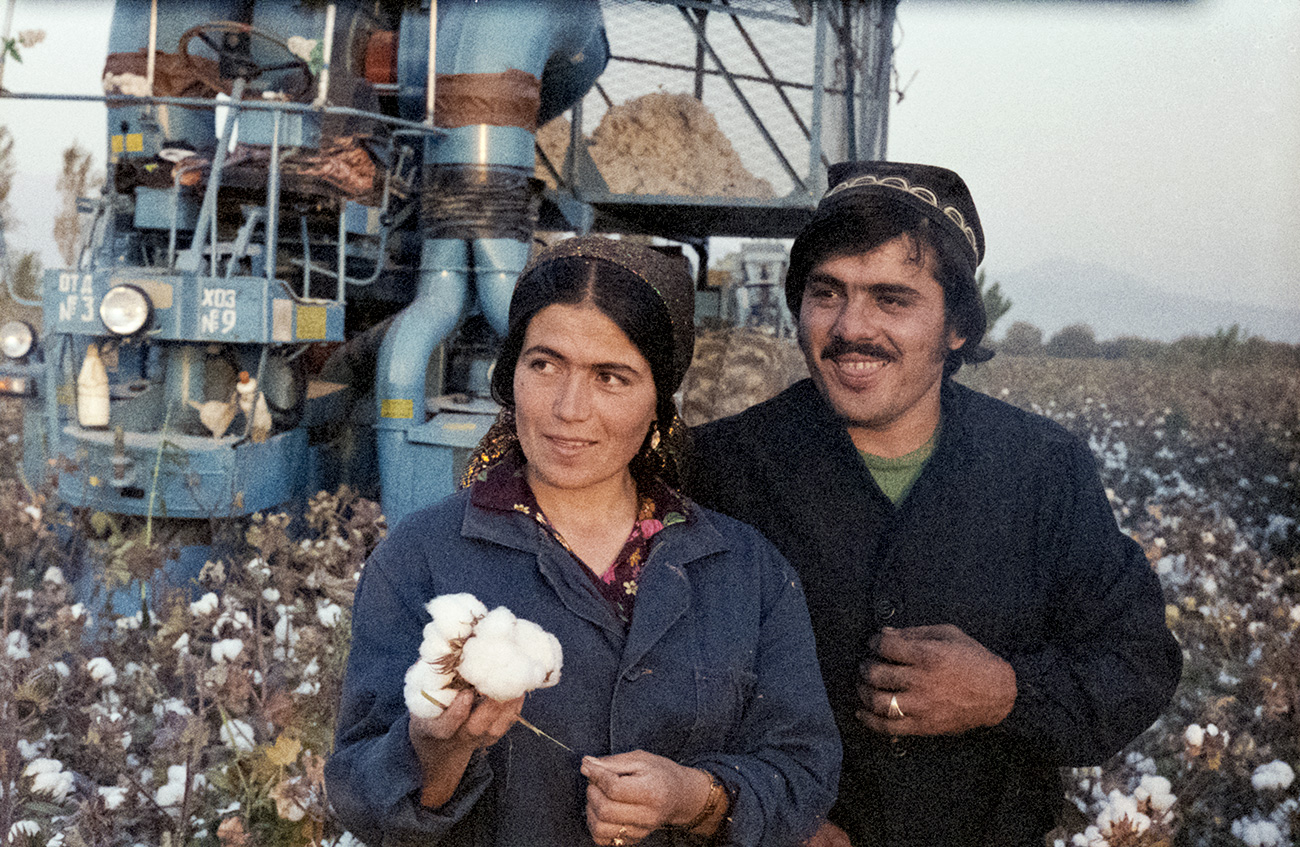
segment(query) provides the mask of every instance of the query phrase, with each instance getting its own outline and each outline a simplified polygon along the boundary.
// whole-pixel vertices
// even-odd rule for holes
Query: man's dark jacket
[[[1040,845],[1063,800],[1058,767],[1101,764],[1151,724],[1169,700],[1181,673],[1181,650],[1166,627],[1162,591],[1138,545],[1119,531],[1087,446],[1059,425],[948,381],[943,386],[940,437],[930,461],[897,508],[882,494],[835,413],[810,381],[804,380],[766,403],[695,430],[688,493],[702,503],[758,527],[794,565],[804,584],[826,687],[845,745],[839,799],[830,818],[848,832],[855,845]],[[904,627],[951,623],[1012,664],[1018,685],[1014,709],[1001,725],[956,736],[888,740],[865,729],[853,715],[860,705],[855,686],[868,639],[883,626]]]

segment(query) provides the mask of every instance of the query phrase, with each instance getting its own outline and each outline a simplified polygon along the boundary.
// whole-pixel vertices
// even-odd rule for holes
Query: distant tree
[[[1144,359],[1155,359],[1163,353],[1167,345],[1162,342],[1134,336],[1124,336],[1100,344],[1100,354],[1103,359],[1125,359],[1129,360]]]
[[[9,212],[8,197],[11,190],[15,169],[13,158],[13,138],[7,127],[0,126],[0,238],[9,223]]]
[[[42,270],[39,254],[35,251],[26,251],[4,271],[9,275],[9,286],[0,285],[0,320],[22,319],[39,323],[40,315],[39,307],[30,304],[39,299]],[[20,298],[25,299],[25,303],[16,302],[10,295],[10,289]]]
[[[1012,355],[1035,355],[1042,353],[1043,341],[1043,331],[1036,326],[1024,321],[1016,321],[1009,327],[1003,340],[998,347],[999,351]]]
[[[37,251],[25,251],[17,260],[11,269],[13,289],[18,296],[33,299],[40,298],[40,283],[42,272],[42,265]]]
[[[976,277],[977,287],[984,305],[987,318],[987,324],[986,333],[991,335],[994,324],[1012,308],[1012,301],[1001,292],[1000,284],[996,281],[986,287],[986,270],[980,270]]]
[[[75,142],[63,152],[63,169],[56,186],[60,199],[60,210],[54,219],[53,228],[54,239],[65,267],[72,267],[76,262],[81,240],[81,220],[77,205],[78,198],[85,196],[100,181],[96,178],[92,180],[90,172],[92,161],[91,153]]]
[[[1050,338],[1044,348],[1047,355],[1063,358],[1093,358],[1100,355],[1100,347],[1095,338],[1095,333],[1092,327],[1086,324],[1073,324],[1063,328]]]

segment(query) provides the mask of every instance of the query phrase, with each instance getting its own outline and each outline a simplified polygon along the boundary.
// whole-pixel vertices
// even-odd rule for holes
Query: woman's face
[[[513,379],[517,431],[527,463],[526,471],[534,492],[547,487],[574,491],[607,484],[622,485],[629,479],[628,465],[640,448],[655,417],[656,395],[650,364],[622,330],[613,321],[591,304],[553,304],[539,311],[528,325]]]

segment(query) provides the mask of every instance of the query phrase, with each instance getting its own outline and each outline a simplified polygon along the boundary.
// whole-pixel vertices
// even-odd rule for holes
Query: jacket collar
[[[690,565],[732,548],[716,525],[714,516],[683,496],[688,520],[662,529],[640,578],[643,593],[638,594],[636,611],[624,650],[624,663],[630,667],[644,655],[690,607],[691,597]],[[473,505],[467,492],[461,492],[466,507],[461,529],[462,536],[503,546],[535,556],[538,569],[570,611],[621,638],[624,628],[581,571],[569,560],[570,554],[551,540],[533,518],[521,513],[496,512]]]

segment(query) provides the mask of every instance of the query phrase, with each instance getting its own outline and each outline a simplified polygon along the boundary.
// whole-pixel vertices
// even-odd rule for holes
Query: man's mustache
[[[870,342],[851,342],[839,336],[832,336],[821,352],[820,359],[834,359],[846,354],[854,354],[892,361],[894,357],[891,351]]]

